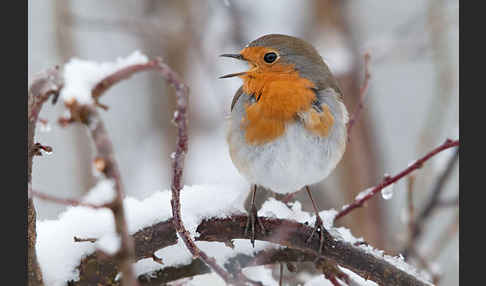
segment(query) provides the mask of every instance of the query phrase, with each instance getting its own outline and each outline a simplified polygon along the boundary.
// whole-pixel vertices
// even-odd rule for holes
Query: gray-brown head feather
[[[249,47],[260,46],[265,46],[277,50],[279,53],[281,62],[295,65],[295,69],[299,72],[299,75],[312,81],[316,86],[316,90],[322,90],[328,88],[332,88],[340,94],[342,94],[337,81],[331,73],[327,65],[314,47],[310,44],[301,39],[287,35],[275,34],[270,34],[261,37],[253,41],[248,45]]]

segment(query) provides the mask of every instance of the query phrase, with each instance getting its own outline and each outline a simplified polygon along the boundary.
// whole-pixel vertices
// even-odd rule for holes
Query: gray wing
[[[243,93],[243,86],[241,86],[236,92],[233,98],[231,105],[231,111],[232,111],[239,98]]]
[[[258,100],[256,100],[254,95],[252,94],[248,96],[247,94],[243,92],[243,86],[241,86],[237,91],[233,98],[231,105],[231,110],[232,112],[235,106],[238,102],[241,96],[241,95],[245,95],[242,99],[244,98],[244,103],[251,104],[255,103]]]
[[[328,103],[329,99],[329,97],[333,97],[339,101],[343,102],[343,96],[341,91],[338,86],[334,86],[321,90],[319,90],[313,89],[316,95],[316,99],[312,102],[312,106],[316,111],[321,112],[323,111],[321,107],[323,103]]]

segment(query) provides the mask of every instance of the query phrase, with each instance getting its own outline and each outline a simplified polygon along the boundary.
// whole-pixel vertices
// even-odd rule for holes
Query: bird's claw
[[[247,220],[244,233],[245,236],[248,236],[248,232],[251,228],[250,239],[251,243],[254,248],[255,236],[255,223],[258,223],[260,230],[261,234],[265,234],[265,229],[262,222],[261,221],[258,217],[257,214],[257,210],[254,204],[251,208],[247,218]]]
[[[317,215],[316,218],[315,224],[309,237],[307,238],[306,243],[309,244],[310,244],[315,233],[316,234],[319,236],[319,243],[320,241],[319,248],[319,254],[320,252],[321,254],[324,241],[324,236],[327,231],[325,231],[324,227],[323,222],[319,215]]]

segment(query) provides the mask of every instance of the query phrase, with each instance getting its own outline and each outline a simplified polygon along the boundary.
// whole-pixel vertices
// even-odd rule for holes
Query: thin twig
[[[348,137],[347,139],[349,143],[350,141],[350,136],[352,128],[359,117],[363,108],[364,108],[364,102],[369,86],[369,80],[371,76],[371,74],[369,70],[369,64],[371,57],[370,53],[368,52],[364,54],[364,58],[365,76],[363,85],[360,89],[359,96],[359,101],[358,105],[355,109],[351,115],[347,124],[347,130]]]
[[[55,196],[29,189],[29,192],[35,197],[39,199],[56,203],[65,205],[76,206],[80,206],[87,207],[95,209],[107,208],[111,208],[110,203],[106,204],[98,205],[87,203],[81,201],[76,199],[71,199],[59,198]]]
[[[378,185],[373,188],[368,194],[356,200],[351,204],[346,206],[336,215],[335,220],[336,220],[344,216],[353,210],[360,207],[379,192],[386,187],[392,184],[411,173],[413,171],[422,167],[425,162],[435,155],[444,150],[452,147],[459,146],[459,140],[453,140],[447,139],[444,143],[434,149],[421,158],[417,160],[395,176],[387,177]]]
[[[459,213],[458,211],[454,219],[453,218],[447,227],[446,227],[437,240],[431,245],[434,245],[430,248],[432,249],[427,252],[426,257],[429,257],[432,261],[436,259],[442,252],[442,251],[448,244],[458,231],[459,229]]]
[[[187,125],[187,110],[189,89],[182,81],[177,73],[175,72],[159,58],[143,64],[138,64],[126,67],[108,76],[101,81],[92,90],[93,96],[99,105],[98,99],[105,91],[118,82],[129,77],[135,73],[143,71],[156,70],[171,86],[175,88],[177,100],[176,101],[176,110],[173,121],[176,125],[178,129],[176,146],[176,150],[173,157],[172,168],[172,180],[171,184],[172,196],[171,203],[175,226],[178,233],[188,249],[195,258],[199,257],[213,269],[217,274],[221,276],[226,283],[236,283],[231,275],[218,265],[215,260],[202,251],[196,246],[189,233],[186,229],[181,219],[180,192],[183,189],[182,178],[184,166],[184,161],[187,151],[188,142]]]
[[[438,208],[440,208],[455,207],[459,206],[459,196],[454,197],[456,198],[448,199],[443,199],[438,202],[437,205]]]
[[[430,263],[423,257],[419,254],[415,248],[412,248],[411,251],[411,255],[412,253],[423,269],[431,275],[432,281],[435,284],[433,285],[437,285],[439,282],[440,278],[441,278],[439,274],[435,273],[431,268]]]
[[[405,248],[401,253],[406,259],[409,254],[411,249],[421,234],[426,221],[440,204],[440,195],[444,189],[444,185],[446,181],[450,176],[458,160],[459,156],[459,148],[455,152],[453,157],[448,161],[447,166],[436,182],[429,198],[423,209],[415,220],[414,228],[413,229],[409,240]]]
[[[413,195],[415,179],[415,177],[413,174],[408,177],[408,189],[407,193],[408,217],[408,227],[409,233],[408,231],[409,239],[411,236],[413,231],[414,225],[414,214]]]
[[[228,284],[241,284],[234,280],[232,276],[218,264],[214,258],[210,257],[204,252],[197,247],[183,223],[181,216],[181,212],[180,193],[183,187],[182,179],[184,167],[184,162],[188,147],[187,121],[188,123],[187,114],[188,96],[189,90],[187,86],[183,83],[179,76],[168,66],[159,59],[157,62],[157,67],[162,76],[175,88],[177,100],[176,101],[176,111],[173,120],[178,129],[176,143],[176,150],[174,154],[172,164],[172,179],[171,186],[172,196],[171,201],[173,220],[176,229],[186,246],[195,259],[199,257],[209,266]]]

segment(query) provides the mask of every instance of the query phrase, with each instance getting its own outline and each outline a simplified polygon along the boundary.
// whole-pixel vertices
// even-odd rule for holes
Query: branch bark
[[[260,218],[266,230],[265,234],[258,232],[255,239],[276,243],[288,248],[264,250],[252,256],[241,254],[237,254],[225,262],[224,267],[230,273],[238,273],[242,267],[270,264],[278,262],[291,262],[314,261],[318,258],[323,258],[349,269],[361,276],[376,282],[381,285],[429,285],[412,275],[400,269],[395,265],[370,253],[365,249],[340,240],[330,235],[326,236],[322,252],[319,253],[319,239],[315,236],[310,243],[306,242],[313,229],[309,226],[289,220],[261,217]],[[199,236],[195,241],[211,241],[226,242],[236,239],[251,239],[244,235],[246,220],[246,215],[234,215],[226,218],[209,218],[201,222],[197,229]],[[135,246],[137,259],[152,257],[153,253],[159,249],[176,243],[176,231],[170,220],[145,228],[134,235]],[[91,285],[103,282],[113,283],[113,279],[117,272],[115,264],[109,261],[102,261],[97,253],[84,258],[80,265],[80,281],[70,281],[70,285]],[[196,259],[187,265],[165,268],[149,275],[143,275],[138,278],[142,285],[157,285],[183,278],[210,272],[210,268],[204,265],[201,260]]]

